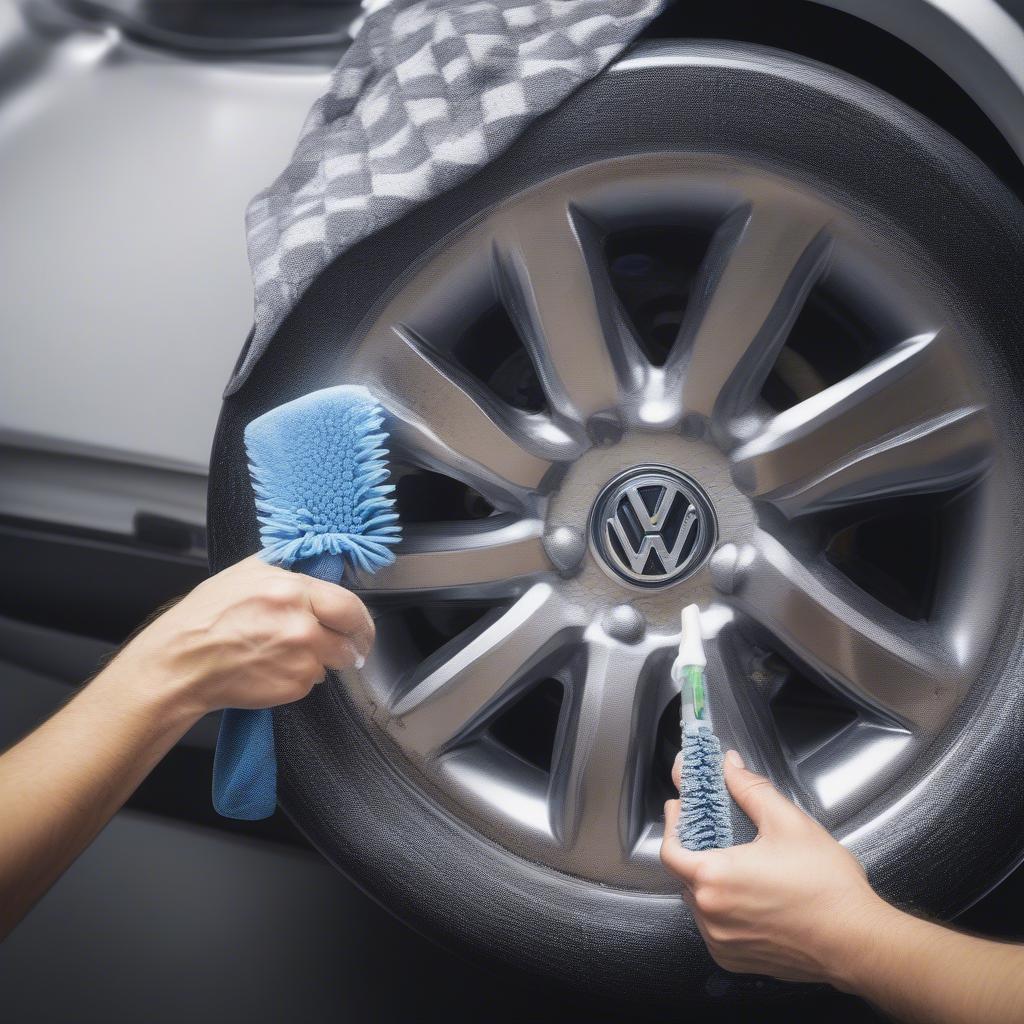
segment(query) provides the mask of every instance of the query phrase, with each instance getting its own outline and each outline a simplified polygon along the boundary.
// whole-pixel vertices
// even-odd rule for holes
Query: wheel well
[[[814,59],[869,82],[924,114],[973,151],[1020,197],[1024,200],[1024,165],[999,130],[968,94],[947,73],[913,47],[884,30],[860,18],[808,0],[775,0],[769,5],[760,0],[719,0],[713,5],[673,4],[649,26],[641,38],[707,38],[769,45]]]

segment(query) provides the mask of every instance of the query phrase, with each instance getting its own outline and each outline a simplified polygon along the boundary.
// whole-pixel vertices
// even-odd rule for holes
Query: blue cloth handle
[[[230,708],[223,711],[214,759],[213,778],[213,801],[215,809],[221,816],[245,820],[261,820],[274,814],[277,802],[277,768],[272,709],[251,710]],[[296,567],[297,571],[333,583],[339,583],[344,573],[344,559],[342,555],[325,554]]]

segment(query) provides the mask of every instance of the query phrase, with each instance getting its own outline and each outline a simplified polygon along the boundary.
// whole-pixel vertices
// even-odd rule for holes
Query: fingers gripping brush
[[[706,698],[705,670],[706,658],[703,647],[699,608],[692,603],[682,610],[682,634],[677,657],[671,669],[672,679],[681,686],[682,761],[680,791],[681,811],[678,823],[678,838],[684,848],[696,851],[733,845],[730,799],[723,780],[721,744],[714,733]]]
[[[370,573],[395,560],[391,549],[401,535],[385,458],[387,436],[379,406],[363,387],[338,386],[309,394],[270,411],[248,424],[244,435],[262,542],[261,557],[268,562],[338,584],[348,564]],[[223,713],[214,761],[213,798],[215,809],[226,817],[255,820],[270,816],[275,811],[277,773],[271,710],[228,709]]]

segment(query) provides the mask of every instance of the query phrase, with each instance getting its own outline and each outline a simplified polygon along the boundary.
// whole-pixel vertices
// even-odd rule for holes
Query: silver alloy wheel
[[[417,772],[425,788],[458,819],[528,860],[601,883],[651,892],[671,890],[657,861],[661,829],[651,773],[659,725],[676,694],[668,674],[682,605],[696,600],[706,607],[713,711],[720,732],[841,836],[937,736],[977,678],[993,636],[1008,577],[1000,555],[1009,524],[999,513],[1004,478],[985,399],[961,336],[967,328],[891,261],[870,230],[808,189],[737,161],[707,155],[614,159],[580,168],[515,197],[430,254],[393,292],[357,342],[338,359],[337,377],[370,386],[388,411],[400,480],[424,471],[467,484],[487,513],[468,521],[409,522],[396,565],[357,584],[377,614],[380,642],[363,672],[343,677],[374,735]],[[650,464],[671,467],[697,482],[715,509],[718,544],[706,565],[664,590],[641,591],[605,572],[587,546],[588,525],[597,497],[619,475]],[[812,523],[844,510],[956,491],[966,508],[943,527],[944,558],[926,617],[902,614],[886,605],[829,558]],[[613,233],[656,224],[704,226],[710,239],[675,339],[661,365],[649,360],[611,280],[605,241]],[[836,381],[811,383],[804,398],[783,409],[771,408],[763,392],[809,295],[826,279],[886,337],[886,347]],[[543,408],[517,408],[458,359],[454,343],[497,304],[507,311],[543,389]],[[489,725],[541,679],[554,679],[564,690],[549,765],[534,764],[496,741]],[[775,656],[851,711],[832,732],[798,743],[786,725],[778,674],[765,668]],[[494,607],[425,657],[412,639],[411,616],[470,602]],[[798,360],[791,378],[808,377]]]

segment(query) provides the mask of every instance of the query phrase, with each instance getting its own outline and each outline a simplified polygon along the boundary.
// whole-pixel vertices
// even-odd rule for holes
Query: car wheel
[[[210,533],[216,569],[259,545],[241,436],[251,418],[304,392],[343,381],[367,384],[386,408],[405,539],[392,568],[351,581],[375,611],[379,639],[369,663],[275,714],[282,806],[326,856],[414,926],[461,947],[593,992],[667,1000],[732,991],[718,986],[692,918],[658,863],[662,801],[672,795],[668,772],[678,744],[678,694],[669,677],[682,604],[705,606],[711,698],[718,732],[859,855],[885,896],[946,916],[997,882],[1021,856],[1024,802],[1012,779],[1021,773],[1021,438],[1021,205],[965,148],[901,103],[832,69],[779,52],[728,44],[669,43],[641,46],[539,123],[485,170],[339,258],[307,291],[242,390],[225,403],[212,460]]]

